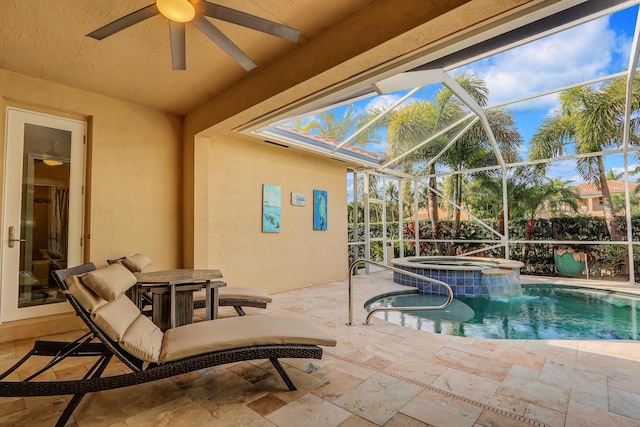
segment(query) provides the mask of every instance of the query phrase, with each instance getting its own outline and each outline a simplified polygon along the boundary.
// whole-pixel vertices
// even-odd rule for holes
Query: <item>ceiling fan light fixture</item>
[[[226,7],[204,0],[155,0],[154,2],[138,10],[128,14],[91,32],[87,36],[97,40],[101,40],[154,16],[161,15],[169,20],[169,28],[172,66],[174,70],[186,70],[186,56],[185,23],[191,23],[207,37],[247,71],[254,69],[257,65],[231,40],[213,23],[206,18],[223,21],[290,41],[295,43],[299,39],[300,31],[272,21],[234,9]]]
[[[49,166],[59,166],[63,164],[63,162],[58,160],[52,159],[45,159],[44,158],[43,163]]]
[[[195,17],[195,8],[189,0],[157,0],[156,5],[161,14],[170,20],[175,22],[184,23],[192,21]]]

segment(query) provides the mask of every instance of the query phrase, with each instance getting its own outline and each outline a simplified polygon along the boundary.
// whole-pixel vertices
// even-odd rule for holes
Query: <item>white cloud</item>
[[[613,52],[629,52],[629,40],[619,37],[609,26],[609,19],[605,17],[502,53],[466,66],[454,72],[473,71],[477,77],[485,80],[490,90],[490,104],[516,99],[536,93],[595,78],[612,72],[612,66],[618,71],[627,64],[611,64],[614,59]],[[554,108],[558,97],[550,96],[509,107],[515,109],[535,106],[541,108]]]
[[[640,167],[640,164],[628,164],[628,169],[630,177],[632,177],[632,172]],[[609,169],[611,169],[615,175],[623,174],[624,172],[624,167],[613,167]]]
[[[552,179],[560,177],[564,180],[569,180],[573,181],[571,185],[576,185],[585,182],[576,171],[576,160],[561,160],[559,161],[555,161],[550,163],[547,171],[546,176]]]
[[[382,109],[391,105],[401,99],[401,95],[388,94],[390,95],[385,95],[377,96],[373,97],[364,107],[364,112],[367,112],[377,108]]]
[[[577,185],[585,182],[584,178],[580,176],[576,169],[576,160],[562,160],[551,162],[546,174],[547,177],[553,179],[560,177],[565,181],[572,181],[570,185]],[[612,169],[615,175],[621,173],[625,170],[623,167],[611,167],[606,170]],[[629,171],[631,172],[640,166],[640,164],[629,164]],[[634,175],[629,174],[630,182],[635,182]]]
[[[570,177],[565,180],[569,182],[569,185],[578,185],[586,182],[585,181],[580,175],[574,175]]]
[[[517,149],[518,154],[521,159],[525,159],[528,158],[529,147],[527,145],[523,144],[524,145],[520,145]]]
[[[307,125],[308,124],[314,120],[318,119],[318,116],[314,115],[304,117],[300,118],[300,122],[301,126]],[[296,120],[292,120],[290,121],[281,123],[283,126],[295,128],[296,126]]]
[[[530,99],[517,103],[510,104],[505,107],[509,110],[514,111],[541,110],[547,110],[545,117],[551,117],[559,112],[559,93],[554,93],[531,99]]]

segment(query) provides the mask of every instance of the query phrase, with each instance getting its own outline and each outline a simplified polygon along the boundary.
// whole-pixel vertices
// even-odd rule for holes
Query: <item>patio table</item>
[[[193,291],[206,288],[206,320],[216,319],[218,314],[218,287],[226,286],[226,282],[219,280],[223,277],[220,270],[183,269],[135,273],[137,281],[136,288],[137,293],[148,291],[152,293],[152,321],[163,330],[193,322]]]

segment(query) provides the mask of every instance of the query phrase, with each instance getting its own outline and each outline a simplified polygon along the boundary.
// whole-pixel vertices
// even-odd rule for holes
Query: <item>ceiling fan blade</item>
[[[213,18],[218,19],[278,37],[297,43],[300,31],[262,18],[212,3],[206,1],[202,1],[196,5],[198,13]]]
[[[201,15],[196,15],[198,16],[191,22],[210,39],[215,43],[237,62],[246,70],[250,71],[258,66],[247,56],[227,37],[213,24]]]
[[[154,3],[120,18],[86,35],[97,40],[101,40],[122,30],[156,15],[160,13],[155,3]]]
[[[186,33],[185,31],[186,27],[185,23],[180,23],[169,21],[172,66],[173,70],[186,70]]]

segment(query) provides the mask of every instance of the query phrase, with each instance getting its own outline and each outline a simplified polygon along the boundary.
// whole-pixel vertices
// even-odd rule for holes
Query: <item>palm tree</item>
[[[619,146],[622,142],[622,131],[624,123],[625,97],[625,79],[615,79],[598,89],[584,86],[570,89],[560,94],[560,110],[554,115],[544,121],[533,137],[531,143],[530,159],[534,160],[545,159],[567,155],[569,147],[573,145],[575,154],[586,154],[599,152]],[[623,239],[619,229],[619,223],[607,181],[607,176],[602,155],[577,158],[577,170],[584,180],[595,184],[602,193],[604,215],[607,228],[611,239],[618,241]],[[632,111],[637,113],[640,103],[640,80],[636,77],[634,83]],[[631,116],[631,144],[637,144],[638,117]],[[541,163],[537,167],[544,171],[549,167],[549,163]]]
[[[394,181],[389,181],[385,187],[385,198],[386,204],[387,220],[394,221],[399,221],[399,217],[396,217],[402,213],[399,212],[399,203],[398,199],[399,195],[397,187]]]
[[[306,132],[315,133],[324,138],[338,142],[342,142],[364,124],[366,117],[362,115],[356,115],[353,104],[348,104],[343,112],[341,117],[336,117],[336,112],[333,110],[317,113],[310,122],[303,124],[302,120],[295,121],[295,127]],[[367,129],[356,137],[353,143],[356,145],[363,146],[372,142],[379,142],[379,136],[375,135],[371,130]]]
[[[613,169],[609,169],[606,174],[606,179],[609,180],[619,180],[624,176],[624,172],[616,173]]]
[[[611,196],[615,214],[623,216],[626,214],[626,203],[624,194],[614,194]],[[630,190],[630,200],[631,214],[634,215],[634,212],[637,211],[638,203],[639,199],[638,199],[640,187],[636,187],[631,189]],[[624,176],[624,172],[616,173],[613,169],[609,169],[606,174],[607,181],[616,180],[621,180]],[[631,174],[635,174],[637,169],[629,172]]]
[[[437,92],[432,100],[417,100],[393,111],[377,124],[376,129],[387,129],[387,158],[393,158],[409,150],[467,114],[466,108],[448,87]],[[468,169],[488,165],[496,159],[492,152],[487,133],[479,121],[471,127],[463,136],[438,159],[438,163],[458,172]],[[517,159],[517,150],[522,141],[510,114],[501,108],[486,111],[486,115],[504,158],[507,162]],[[449,131],[402,159],[398,165],[404,169],[413,169],[414,165],[423,165],[436,156],[446,145],[459,129]],[[481,106],[487,106],[488,90],[484,81],[465,73],[455,77],[456,82]],[[434,191],[430,191],[428,204],[434,239],[440,239],[440,228],[438,214],[438,196]],[[452,195],[457,205],[461,206],[464,181],[464,173],[453,174]],[[429,187],[437,189],[436,164],[432,162],[429,166]],[[455,226],[454,230],[457,237],[460,231],[460,210],[454,207]],[[440,253],[440,245],[436,244],[436,252]],[[379,112],[371,111],[370,116]]]
[[[640,214],[640,185],[630,189],[630,212],[632,216],[636,216]],[[626,213],[626,203],[624,194],[613,194],[612,198],[614,209],[617,215],[620,215],[624,216]]]
[[[364,222],[364,215],[363,210],[361,206],[360,207],[361,203],[358,204],[358,216],[354,221],[353,215],[354,211],[354,207],[353,202],[348,202],[347,205],[347,219],[349,224],[354,223],[360,223]]]
[[[537,219],[545,213],[553,216],[564,215],[570,212],[577,212],[580,196],[570,188],[571,181],[564,181],[560,178],[553,180],[538,174],[533,167],[522,167],[514,170],[507,178],[507,201],[509,205],[509,217],[526,218],[527,222],[525,229],[524,239],[528,241],[533,239]],[[502,206],[502,178],[483,175],[477,175],[474,180],[474,204]],[[531,246],[530,242],[526,243],[523,248],[521,261],[526,263]],[[499,211],[499,219],[503,217],[504,208]],[[504,226],[500,226],[500,232],[504,232]]]
[[[386,129],[387,135],[387,158],[394,158],[419,144],[435,132],[438,125],[438,112],[436,107],[426,100],[417,100],[391,112],[371,127],[377,131]],[[435,156],[443,145],[445,141],[436,141],[423,147],[400,161],[398,167],[407,171],[411,171],[415,163],[423,162]],[[433,191],[428,192],[427,203],[433,236],[436,240],[440,239],[441,235],[437,204],[439,196]],[[430,188],[437,188],[437,182],[435,176],[435,163],[429,166],[430,175],[429,184]],[[382,109],[371,110],[368,114],[371,118],[380,113]],[[442,253],[442,244],[437,241],[436,246],[436,254]]]
[[[447,176],[442,180],[441,187],[442,193],[448,198],[455,201],[458,206],[464,206],[461,204],[467,200],[460,200],[464,198],[464,196],[461,192],[464,187],[466,190],[469,183],[469,177],[463,174],[456,174]],[[442,210],[446,212],[448,216],[450,215],[455,218],[456,212],[456,208],[452,205],[446,202],[441,205]]]
[[[342,142],[364,124],[365,117],[356,115],[353,104],[348,104],[343,112],[341,116],[336,116],[336,112],[333,110],[317,113],[312,120],[306,123],[301,119],[295,120],[291,125],[296,129],[311,133],[316,134],[323,138],[338,142]],[[372,141],[374,143],[379,142],[379,137],[370,130],[366,130],[357,136],[354,141],[355,145],[364,146]],[[369,193],[372,198],[379,198],[376,179],[373,175],[370,180]],[[354,218],[357,222],[364,221],[364,201],[360,196],[358,206],[358,218]],[[372,208],[370,212],[373,222],[380,222],[382,213],[377,205]],[[353,202],[348,203],[348,214],[351,219],[353,216]],[[363,189],[359,183],[354,190],[361,194]]]
[[[581,197],[569,187],[572,181],[563,180],[559,177],[554,180],[548,178],[532,183],[522,194],[520,200],[527,222],[525,229],[525,240],[532,240],[535,229],[536,221],[545,210],[551,216],[567,215],[567,210],[574,213],[578,211],[578,203]],[[526,262],[532,244],[527,242],[523,247],[522,262]]]
[[[489,137],[481,123],[479,121],[470,129],[451,147],[445,152],[440,161],[454,171],[460,171],[497,164],[497,160],[490,143]],[[499,147],[501,155],[506,162],[512,162],[518,160],[518,149],[522,143],[522,139],[511,114],[504,109],[498,108],[485,111],[486,116]],[[487,105],[488,93],[485,82],[471,75],[463,74],[455,79],[466,90],[482,108]],[[452,197],[458,206],[462,205],[465,175],[461,173],[453,174]],[[457,237],[460,230],[460,209],[454,206],[454,217],[455,223],[454,232]],[[447,96],[451,91],[445,91],[442,96]]]
[[[402,214],[402,218],[410,218],[414,215],[415,211],[415,203],[414,201],[415,193],[410,181],[403,181],[401,185],[402,190],[403,210]],[[418,209],[424,206],[424,202],[418,198]]]

